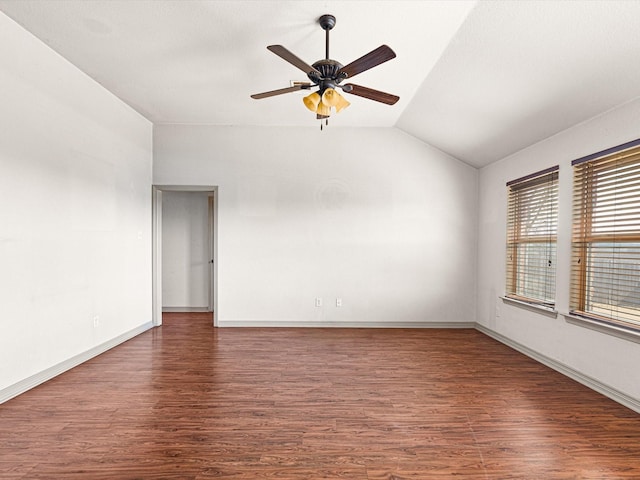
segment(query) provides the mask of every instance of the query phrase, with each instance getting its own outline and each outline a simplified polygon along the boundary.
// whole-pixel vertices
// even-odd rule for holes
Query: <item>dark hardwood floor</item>
[[[640,479],[640,415],[631,411],[474,330],[410,329],[213,329],[209,314],[166,314],[164,324],[0,406],[0,478],[5,479],[411,479],[453,478],[480,479]]]

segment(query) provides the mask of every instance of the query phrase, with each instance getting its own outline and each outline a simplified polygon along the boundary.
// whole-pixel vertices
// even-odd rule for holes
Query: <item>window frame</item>
[[[607,303],[611,312],[610,316],[595,311],[587,305],[589,295],[602,295],[603,291],[595,288],[600,283],[588,278],[594,276],[596,268],[592,266],[597,259],[589,250],[601,248],[609,243],[608,249],[625,248],[624,244],[640,244],[640,212],[636,213],[634,205],[640,201],[640,183],[636,186],[632,185],[631,196],[632,209],[631,216],[631,233],[627,230],[630,225],[623,225],[623,230],[615,226],[618,205],[623,204],[616,201],[617,192],[629,188],[625,182],[618,190],[618,177],[624,181],[635,178],[640,167],[640,138],[572,161],[573,175],[573,206],[570,283],[570,306],[569,315],[606,325],[629,330],[635,333],[640,332],[640,308],[630,308],[639,312],[626,315],[630,317],[635,315],[636,319],[620,318],[620,304]],[[599,208],[614,212],[605,215],[593,212],[597,207],[598,181],[605,182],[597,176],[604,176],[607,182],[613,181],[613,186],[601,187],[606,193],[604,202],[611,202],[612,191],[615,203]],[[614,254],[602,257],[613,261],[615,265],[600,274],[611,276],[612,281],[620,282],[620,270]],[[594,232],[594,223],[603,222],[602,217],[614,225],[599,226],[603,231],[599,233]],[[630,166],[631,175],[616,175],[615,171]],[[632,283],[634,277],[640,278],[640,273],[630,275]],[[611,288],[618,295],[624,290]],[[612,316],[615,309],[619,312]],[[626,273],[623,279],[628,279]]]
[[[506,254],[506,275],[504,299],[527,304],[547,310],[553,311],[556,303],[557,247],[559,189],[559,167],[557,165],[508,182],[507,183],[507,231]],[[533,268],[528,263],[524,264],[518,260],[518,246],[534,244],[546,245],[553,244],[553,264],[548,267],[553,268],[552,272],[533,274],[527,270]],[[535,205],[539,207],[549,215],[543,220],[543,234],[523,235],[521,226],[524,221],[532,219],[521,213]],[[550,292],[545,298],[527,295],[525,284],[529,282],[545,284],[546,295],[546,283],[549,276],[553,277],[553,284]],[[542,192],[552,194],[549,198],[542,201],[534,194],[533,198],[529,198],[521,192],[535,192],[536,186]]]

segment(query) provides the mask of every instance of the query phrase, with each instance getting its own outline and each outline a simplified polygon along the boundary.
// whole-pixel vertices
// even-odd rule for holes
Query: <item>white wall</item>
[[[395,129],[298,128],[268,128],[160,125],[154,127],[154,183],[161,185],[218,185],[218,321],[221,326],[237,324],[316,324],[442,322],[475,322],[475,282],[477,171]],[[316,296],[324,299],[321,309],[314,306]],[[336,307],[336,297],[343,298],[343,307]]]
[[[480,170],[480,195],[478,269],[478,322],[490,329],[586,376],[640,401],[640,344],[567,323],[562,315],[554,318],[504,303],[497,298],[504,294],[506,225],[506,182],[553,165],[559,165],[559,218],[557,284],[556,291],[557,310],[566,314],[569,308],[572,178],[571,160],[615,146],[640,137],[638,126],[640,122],[640,99],[570,129]],[[500,310],[500,316],[496,317],[496,305]]]
[[[209,302],[210,269],[209,224],[208,200],[209,194],[205,192],[193,192],[163,191],[162,196],[162,299],[163,307],[193,309],[207,309]]]
[[[0,12],[0,306],[0,391],[42,372],[151,321],[151,191],[152,141],[150,123]]]

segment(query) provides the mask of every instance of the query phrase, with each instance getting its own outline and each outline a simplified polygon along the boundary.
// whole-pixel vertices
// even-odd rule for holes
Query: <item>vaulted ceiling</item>
[[[293,81],[307,81],[304,73],[264,48],[279,43],[310,64],[325,56],[325,36],[316,19],[327,12],[338,17],[331,35],[330,57],[346,64],[385,43],[397,53],[397,58],[358,75],[355,83],[401,96],[394,107],[350,95],[351,107],[331,118],[331,127],[396,127],[473,166],[481,167],[640,96],[640,1],[529,1],[305,0],[282,1],[260,0],[47,0],[0,0],[1,10],[154,123],[272,126],[317,126],[317,119],[301,103],[306,90],[253,101],[249,94],[287,87]]]

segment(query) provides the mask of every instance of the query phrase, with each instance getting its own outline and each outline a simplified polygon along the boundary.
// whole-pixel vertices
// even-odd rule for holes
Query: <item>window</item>
[[[572,255],[571,313],[580,315],[620,326],[640,329],[640,139],[572,162],[574,170],[574,198]]]
[[[507,183],[508,191],[507,248],[507,274],[506,297],[553,308],[555,301],[556,244],[558,200],[558,165],[551,168]]]

